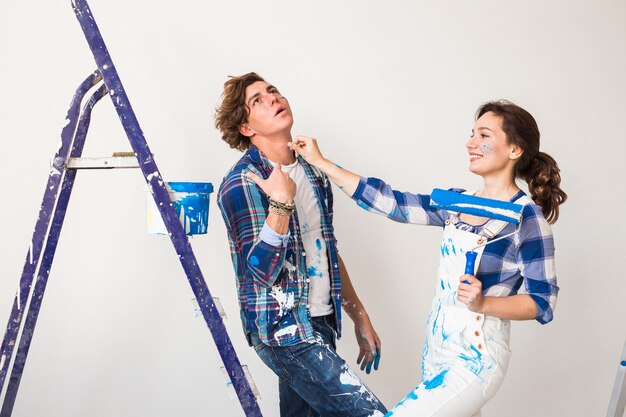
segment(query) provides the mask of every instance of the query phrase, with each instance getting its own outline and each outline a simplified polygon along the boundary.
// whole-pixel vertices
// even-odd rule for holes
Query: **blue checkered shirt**
[[[277,240],[278,235],[265,224],[268,211],[268,196],[253,182],[245,176],[250,171],[266,179],[273,169],[268,160],[254,145],[245,154],[225,176],[218,192],[217,202],[221,211],[227,230],[232,261],[235,271],[242,323],[249,341],[249,333],[255,333],[266,344],[272,346],[287,346],[315,339],[308,304],[309,284],[305,254],[296,211],[291,217],[288,234]],[[333,200],[331,184],[326,176],[299,157],[299,162],[303,167],[317,197],[321,218],[321,230],[328,252],[331,293],[336,329],[339,336],[341,327],[341,288],[336,241],[333,230]]]
[[[522,212],[522,225],[519,233],[485,246],[476,276],[482,281],[484,295],[495,296],[507,296],[517,294],[527,294],[535,301],[537,308],[536,320],[543,324],[550,322],[553,318],[558,290],[555,267],[553,234],[550,226],[544,217],[541,208],[535,204],[526,204]],[[383,215],[396,222],[438,226],[443,226],[448,218],[458,228],[474,233],[480,233],[484,225],[474,226],[460,221],[457,215],[430,206],[430,195],[401,192],[394,190],[382,180],[375,178],[362,178],[352,197],[358,205],[368,211]],[[517,226],[510,223],[500,232],[500,236],[513,232]],[[526,194],[521,191],[509,201],[515,201]],[[454,189],[460,192],[464,190]]]

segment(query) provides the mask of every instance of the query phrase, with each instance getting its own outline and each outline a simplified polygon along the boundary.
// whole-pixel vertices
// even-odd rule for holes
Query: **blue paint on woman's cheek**
[[[249,259],[249,261],[250,265],[254,266],[258,266],[259,264],[259,259],[255,256],[251,256]]]
[[[442,385],[443,383],[448,370],[444,370],[433,378],[429,380],[424,382],[425,389],[430,390],[434,389]]]
[[[320,239],[316,239],[316,245],[318,250],[321,250],[322,249],[322,245]]]

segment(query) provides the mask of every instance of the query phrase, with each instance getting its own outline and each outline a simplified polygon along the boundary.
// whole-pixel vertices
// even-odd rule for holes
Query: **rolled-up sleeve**
[[[443,225],[447,214],[442,210],[435,209],[430,206],[430,195],[424,194],[417,194],[397,191],[380,179],[371,177],[361,179],[352,197],[361,208],[374,213],[382,215],[396,222],[426,225],[435,225],[439,226]]]
[[[257,185],[246,177],[246,171],[242,171],[226,179],[220,190],[218,197],[218,204],[226,225],[229,237],[235,250],[238,261],[235,265],[243,269],[242,275],[251,278],[255,284],[264,287],[271,287],[278,277],[282,269],[286,253],[286,243],[290,235],[279,235],[265,224],[267,213],[266,203]]]
[[[536,320],[543,324],[550,322],[553,318],[553,314],[556,307],[557,297],[559,289],[556,276],[554,239],[550,225],[545,219],[539,207],[535,205],[528,205],[524,207],[522,227],[519,234],[517,260],[523,280],[522,285],[518,293],[529,295],[535,303],[537,308]]]

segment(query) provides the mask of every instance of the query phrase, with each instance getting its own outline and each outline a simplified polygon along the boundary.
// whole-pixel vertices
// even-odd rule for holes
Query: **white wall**
[[[474,187],[480,183],[468,172],[464,143],[472,127],[475,108],[486,99],[508,98],[532,111],[541,126],[544,148],[562,166],[563,186],[570,196],[555,230],[561,291],[555,321],[544,327],[535,322],[514,323],[513,356],[508,376],[498,395],[484,408],[483,416],[582,416],[605,414],[626,331],[626,280],[623,276],[625,222],[624,169],[626,118],[626,4],[622,1],[393,1],[197,1],[91,0],[91,6],[162,174],[169,180],[218,182],[240,155],[226,146],[214,129],[212,115],[227,76],[255,70],[279,87],[290,100],[296,119],[294,133],[316,136],[327,156],[355,172],[383,177],[398,188],[426,193],[434,187]],[[227,397],[218,355],[170,243],[164,238],[145,234],[145,185],[138,170],[79,172],[14,412],[14,416],[243,416],[238,403]],[[4,190],[0,206],[0,326],[8,317],[47,177],[49,160],[56,150],[67,106],[75,88],[96,66],[68,1],[0,1],[0,161]],[[390,408],[418,382],[425,319],[433,290],[439,230],[404,226],[367,214],[338,192],[336,200],[336,229],[342,255],[384,343],[380,371],[362,377]],[[248,364],[263,396],[260,405],[265,416],[278,416],[276,380],[246,345],[241,329],[225,231],[213,197],[209,235],[194,238],[192,243],[211,291],[222,300],[229,316],[226,324],[242,362]],[[130,148],[109,100],[97,105],[84,156],[101,156]],[[354,364],[357,351],[349,319],[339,351]]]

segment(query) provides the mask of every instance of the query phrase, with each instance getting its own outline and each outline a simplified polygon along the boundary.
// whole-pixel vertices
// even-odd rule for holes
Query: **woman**
[[[537,320],[543,324],[551,321],[558,291],[554,265],[554,247],[550,225],[559,218],[559,206],[568,198],[560,187],[559,168],[553,158],[539,150],[539,132],[535,119],[526,111],[507,100],[485,103],[478,109],[474,128],[466,146],[469,155],[470,171],[483,178],[483,187],[472,194],[481,197],[523,204],[521,229],[515,234],[516,225],[496,220],[430,208],[430,196],[396,191],[379,179],[360,177],[332,163],[321,155],[315,139],[299,137],[289,147],[323,172],[361,207],[399,222],[439,226],[444,226],[438,281],[427,328],[423,359],[422,382],[389,412],[388,416],[480,416],[480,409],[498,390],[506,372],[510,355],[509,342],[510,320]],[[465,252],[471,250],[478,242],[493,239],[498,235],[505,238],[480,248],[475,276],[464,274]],[[530,198],[516,185],[516,177],[527,181]]]

